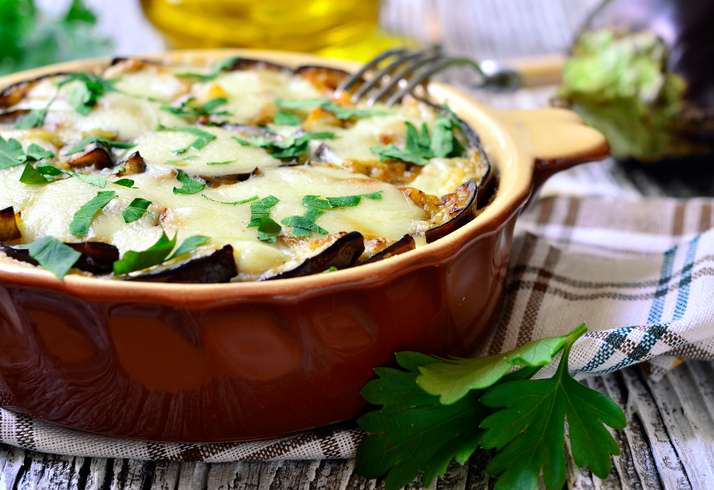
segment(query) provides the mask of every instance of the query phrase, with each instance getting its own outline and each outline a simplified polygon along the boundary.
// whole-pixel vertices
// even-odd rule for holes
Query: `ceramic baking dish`
[[[485,107],[449,87],[433,82],[427,89],[434,100],[447,103],[477,131],[500,179],[495,199],[479,216],[454,232],[422,248],[379,262],[327,274],[263,282],[196,285],[141,283],[94,279],[69,274],[62,282],[49,272],[0,260],[0,404],[6,408],[39,419],[100,434],[164,441],[211,442],[269,437],[350,419],[366,408],[358,393],[378,365],[391,364],[394,351],[412,350],[441,355],[470,355],[493,327],[503,293],[515,220],[544,181],[554,173],[581,162],[602,159],[609,153],[604,136],[584,126],[574,113],[558,109],[501,112]],[[290,53],[216,50],[172,53],[143,57],[202,64],[230,56],[242,55],[294,66],[302,64],[323,65],[353,70],[356,65]],[[107,59],[60,64],[0,78],[0,86],[54,72],[87,70],[107,65]]]

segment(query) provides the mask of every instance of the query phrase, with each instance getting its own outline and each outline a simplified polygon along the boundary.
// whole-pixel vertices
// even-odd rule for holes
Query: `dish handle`
[[[572,111],[566,109],[552,108],[533,110],[506,111],[513,121],[527,132],[531,145],[531,153],[535,161],[534,165],[532,191],[527,207],[534,203],[540,189],[547,179],[556,173],[582,163],[601,160],[609,156],[610,150],[606,139],[600,132],[585,125],[581,118]]]

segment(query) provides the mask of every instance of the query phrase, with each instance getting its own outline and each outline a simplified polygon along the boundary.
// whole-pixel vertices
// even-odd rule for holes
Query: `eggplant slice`
[[[125,160],[120,163],[119,166],[125,169],[117,173],[117,176],[122,177],[128,175],[139,174],[145,172],[146,168],[146,164],[143,158],[138,151],[132,154]]]
[[[73,267],[83,271],[98,275],[111,273],[113,269],[113,263],[119,259],[119,251],[115,246],[101,242],[90,242],[68,243],[65,244],[82,254]],[[29,251],[25,248],[17,246],[13,246],[0,244],[0,250],[10,257],[17,260],[29,263],[36,266],[40,264],[36,260],[29,255]]]
[[[21,233],[17,225],[16,217],[13,206],[0,210],[0,242],[5,242],[18,239],[22,237]]]
[[[225,283],[238,274],[232,246],[226,245],[218,249],[214,249],[205,254],[172,264],[158,266],[148,272],[125,278],[126,281],[138,281],[172,283]]]
[[[351,73],[340,69],[310,65],[304,65],[295,69],[294,73],[303,77],[309,81],[314,87],[321,91],[325,91],[333,93],[342,81],[351,75]],[[364,80],[360,80],[353,85],[353,89],[358,89]]]
[[[474,216],[476,210],[478,187],[473,179],[472,179],[457,188],[453,193],[439,197],[427,194],[417,189],[409,187],[400,188],[415,204],[425,210],[430,216],[429,223],[433,226],[425,234],[426,242],[430,243],[452,232],[470,221]]]
[[[261,280],[268,280],[299,277],[310,275],[326,271],[332,267],[339,269],[347,268],[355,264],[364,251],[364,239],[361,233],[354,231],[343,235],[336,240],[324,250],[318,254],[305,260],[299,265],[292,269]]]
[[[100,142],[96,142],[86,147],[79,156],[68,161],[69,165],[74,168],[84,168],[92,166],[96,169],[110,168],[115,166],[115,158],[110,148],[106,145]]]
[[[362,264],[372,263],[409,251],[414,250],[416,246],[414,238],[410,235],[405,235],[397,241],[366,259]]]

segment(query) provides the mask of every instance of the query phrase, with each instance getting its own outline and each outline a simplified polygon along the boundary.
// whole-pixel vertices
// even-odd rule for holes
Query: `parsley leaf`
[[[190,73],[191,72],[182,73],[178,73],[174,75],[177,77],[188,77],[197,78],[204,82],[210,81],[217,77],[221,72],[230,68],[242,58],[239,57],[233,57],[217,61],[212,67],[208,74]]]
[[[115,275],[123,275],[135,271],[147,268],[162,263],[169,255],[175,246],[177,239],[177,233],[170,241],[162,229],[162,234],[156,243],[144,251],[137,252],[135,251],[126,251],[120,260],[114,262],[113,269]]]
[[[197,236],[192,236],[185,239],[172,255],[165,260],[170,260],[179,256],[195,250],[198,246],[202,245],[207,242],[210,238],[206,236],[195,235]]]
[[[101,176],[89,175],[77,172],[72,172],[68,175],[76,176],[79,180],[83,182],[100,188],[104,188],[107,183],[107,179]]]
[[[84,237],[87,233],[92,222],[96,214],[112,199],[117,196],[114,191],[99,191],[95,197],[80,207],[80,209],[76,212],[72,221],[69,226],[69,232],[78,237]]]
[[[371,152],[379,155],[381,160],[395,159],[420,165],[426,165],[430,159],[435,157],[446,158],[463,156],[464,150],[454,135],[454,122],[445,117],[440,117],[435,123],[432,136],[430,136],[426,124],[422,124],[421,133],[409,122],[404,122],[407,127],[405,147],[401,150],[392,143],[386,146],[369,148]]]
[[[0,135],[0,170],[16,166],[25,162],[25,154],[20,143],[16,139],[12,138],[6,141]]]
[[[444,473],[452,458],[463,465],[476,449],[484,431],[478,427],[478,422],[494,412],[477,401],[484,391],[473,391],[451,405],[441,405],[438,398],[423,391],[416,383],[420,367],[447,362],[430,356],[411,352],[401,352],[396,354],[397,363],[407,371],[389,368],[375,368],[378,379],[367,382],[360,394],[370,403],[383,406],[381,410],[370,412],[358,419],[358,424],[368,433],[368,437],[359,444],[356,456],[356,466],[360,473],[367,478],[378,478],[386,473],[385,486],[387,490],[393,490],[405,486],[424,470],[422,482],[424,487],[430,486],[438,474]],[[517,376],[533,375],[533,371],[522,370]]]
[[[34,168],[43,175],[58,176],[67,174],[67,172],[51,165],[39,165]]]
[[[189,155],[181,158],[169,160],[164,163],[166,164],[174,164],[188,160],[198,158],[198,155]]]
[[[568,355],[575,342],[587,329],[583,324],[567,336],[543,339],[520,347],[508,353],[483,359],[447,360],[410,352],[397,353],[397,361],[406,371],[388,368],[376,368],[379,379],[368,382],[360,393],[368,402],[383,406],[381,410],[367,413],[357,422],[369,435],[358,447],[356,465],[361,474],[369,478],[376,478],[388,472],[385,482],[386,490],[392,490],[406,485],[423,470],[423,486],[429,486],[438,474],[443,474],[452,458],[463,465],[479,445],[485,449],[495,448],[498,452],[485,471],[494,476],[500,475],[496,484],[496,489],[535,488],[542,470],[547,488],[562,488],[565,480],[564,441],[564,421],[568,418],[575,461],[579,466],[589,465],[594,474],[604,479],[610,471],[610,454],[620,454],[617,445],[601,422],[616,428],[625,427],[625,415],[609,398],[575,381],[568,372]],[[529,380],[561,348],[563,354],[555,376],[549,379]],[[527,366],[511,374],[504,374],[514,365]],[[433,395],[423,389],[425,384],[436,388]]]
[[[248,144],[258,147],[261,147],[269,151],[274,158],[295,158],[307,152],[309,148],[309,141],[313,139],[331,139],[335,137],[334,133],[326,132],[320,133],[312,133],[304,134],[298,137],[291,137],[281,141],[276,141],[270,138],[262,136],[253,136],[250,143],[237,137],[233,137],[238,143],[244,146]]]
[[[195,140],[185,148],[173,151],[173,155],[180,155],[192,148],[199,150],[206,146],[207,144],[216,139],[216,136],[212,134],[195,127],[171,127],[169,128],[164,128],[172,131],[176,131],[188,133],[197,136]]]
[[[207,162],[206,165],[224,165],[228,164],[233,163],[237,160],[233,160],[231,161],[213,162]]]
[[[161,110],[180,116],[187,117],[192,117],[214,115],[230,115],[230,113],[226,111],[216,111],[217,107],[226,103],[228,99],[222,98],[216,98],[199,105],[194,103],[195,99],[193,98],[189,98],[181,103],[179,107],[172,106],[168,104],[164,104],[161,106]]]
[[[173,187],[173,194],[194,194],[201,191],[207,184],[191,178],[186,173],[182,171],[177,169],[177,180],[183,184],[182,188]]]
[[[440,403],[447,405],[453,403],[467,394],[470,390],[488,388],[500,379],[515,366],[543,366],[551,363],[553,354],[558,353],[569,338],[566,336],[547,338],[528,343],[504,354],[499,354],[486,357],[471,359],[452,359],[443,364],[436,364],[419,369],[421,373],[417,381],[420,387],[430,394],[440,397]]]
[[[151,201],[141,198],[134,198],[131,202],[121,213],[123,218],[126,223],[130,223],[139,219],[143,216],[151,202]]]
[[[306,237],[310,235],[312,231],[325,235],[329,232],[315,223],[316,219],[320,217],[324,212],[323,210],[313,207],[309,207],[305,213],[301,216],[290,216],[283,219],[281,223],[292,227],[292,233],[298,236],[302,236]]]
[[[300,126],[302,120],[296,115],[283,111],[278,111],[274,117],[274,124],[278,126]]]
[[[547,379],[515,381],[501,384],[490,389],[480,400],[484,405],[495,408],[505,407],[482,421],[480,425],[486,430],[481,443],[485,449],[496,448],[499,452],[489,463],[486,469],[487,473],[498,477],[496,489],[536,487],[541,471],[547,488],[561,488],[565,485],[564,422],[567,417],[570,432],[572,452],[576,464],[581,467],[587,465],[596,476],[605,479],[611,470],[611,455],[620,455],[619,447],[603,423],[615,429],[623,429],[626,424],[625,414],[610,398],[574,380],[568,371],[568,358],[574,341],[587,330],[583,324],[568,336],[560,363],[554,376]]]
[[[71,148],[67,153],[67,155],[70,155],[81,152],[87,146],[96,142],[100,142],[112,148],[126,149],[135,147],[135,144],[112,141],[100,136],[88,136],[83,138],[80,142]]]
[[[279,224],[269,217],[270,210],[280,199],[270,195],[256,202],[252,202],[250,206],[251,212],[251,219],[247,227],[258,227],[258,240],[273,244],[277,239],[277,237],[282,229]]]
[[[22,183],[29,185],[45,184],[47,183],[54,182],[54,179],[46,177],[31,165],[28,163],[26,163],[22,174],[19,180]]]
[[[326,99],[318,98],[314,99],[292,100],[278,99],[274,101],[277,106],[283,109],[297,109],[307,107],[319,107],[331,112],[340,120],[345,120],[354,117],[367,117],[381,115],[387,115],[392,114],[392,112],[374,109],[367,109],[345,108],[333,101]]]
[[[31,243],[26,246],[30,256],[36,260],[43,267],[51,272],[61,280],[81,256],[81,253],[75,250],[51,236],[47,236]]]
[[[373,200],[378,200],[382,199],[382,195],[383,191],[375,191],[377,192],[366,194],[352,195],[348,196],[332,197],[327,197],[325,198],[332,208],[347,207],[352,207],[356,206],[360,203],[362,198],[365,198]]]
[[[42,126],[46,117],[48,111],[49,103],[46,107],[39,109],[33,109],[27,114],[15,125],[14,129],[28,129]],[[50,104],[55,100],[53,98]]]
[[[254,196],[247,199],[242,200],[233,202],[221,201],[215,200],[204,194],[201,194],[201,196],[210,201],[212,201],[218,203],[230,205],[238,205],[248,203],[256,200],[259,199],[259,196]]]
[[[38,145],[33,143],[28,148],[26,154],[28,159],[36,160],[40,160],[50,158],[52,158],[56,155],[50,151],[49,151]]]
[[[122,178],[115,181],[111,182],[112,184],[130,188],[134,188],[133,186],[135,182],[134,180],[127,178]]]

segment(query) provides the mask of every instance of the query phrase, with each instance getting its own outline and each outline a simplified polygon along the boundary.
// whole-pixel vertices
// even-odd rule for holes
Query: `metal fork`
[[[492,62],[480,64],[472,59],[465,57],[452,57],[444,55],[440,46],[433,46],[420,51],[415,51],[404,48],[393,49],[382,52],[366,64],[358,71],[346,79],[336,88],[334,96],[339,97],[342,92],[356,85],[368,71],[377,69],[369,80],[365,81],[351,96],[351,101],[355,103],[368,94],[367,105],[371,106],[386,97],[385,105],[390,108],[421,83],[438,72],[455,65],[467,65],[474,69],[481,79],[474,88],[502,91],[514,90],[521,86],[519,74],[512,70],[504,70]],[[377,70],[380,63],[389,61],[386,65]]]

